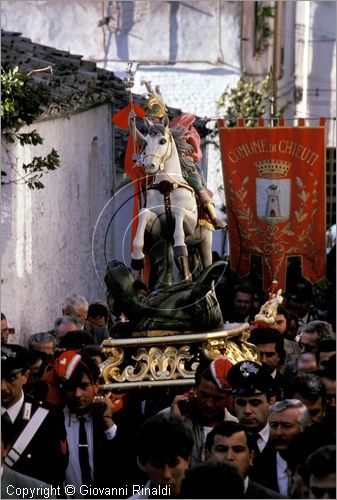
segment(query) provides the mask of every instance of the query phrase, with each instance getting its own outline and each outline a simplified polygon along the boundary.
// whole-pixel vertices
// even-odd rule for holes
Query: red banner
[[[277,280],[281,289],[286,289],[286,278],[287,258],[293,256],[301,256],[303,276],[311,282],[316,282],[325,277],[325,260],[326,252],[325,235],[326,203],[325,144],[325,122],[321,119],[319,127],[266,127],[262,126],[250,127],[241,126],[232,128],[226,127],[223,120],[218,120],[229,231],[231,268],[242,277],[249,273],[251,255],[262,257],[263,285],[265,291],[269,289],[273,280]],[[264,125],[261,119],[258,125]]]

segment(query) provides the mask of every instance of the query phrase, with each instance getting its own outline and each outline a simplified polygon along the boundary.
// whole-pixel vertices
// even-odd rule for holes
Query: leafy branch
[[[266,113],[268,105],[270,104],[271,92],[271,84],[272,86],[270,75],[267,75],[262,81],[257,84],[250,82],[246,82],[243,77],[240,78],[236,86],[231,88],[227,86],[216,103],[218,112],[224,108],[225,110],[226,117],[228,117],[228,126],[235,126],[237,118],[242,118],[247,119],[246,126],[254,126],[257,118],[261,117]]]
[[[2,100],[0,109],[0,113],[2,121],[2,137],[6,143],[12,144],[18,141],[21,146],[36,146],[43,143],[43,139],[36,130],[26,133],[18,132],[24,125],[31,125],[40,114],[50,101],[50,91],[44,84],[34,82],[30,75],[37,71],[43,71],[50,68],[45,68],[27,73],[19,72],[18,67],[12,67],[8,65],[1,66],[1,96]],[[7,154],[11,168],[16,174],[17,178],[14,180],[6,180],[7,172],[1,170],[1,184],[25,184],[31,189],[41,189],[45,187],[41,179],[43,175],[58,168],[60,164],[59,156],[56,150],[54,149],[44,157],[39,156],[35,156],[30,163],[21,165],[25,174],[20,173],[17,167],[16,158],[11,158],[10,149],[3,143],[3,147]]]
[[[255,3],[255,35],[254,54],[259,55],[262,51],[268,47],[270,38],[272,37],[273,33],[272,29],[270,28],[269,19],[274,18],[274,8],[270,6],[264,4],[260,0]]]

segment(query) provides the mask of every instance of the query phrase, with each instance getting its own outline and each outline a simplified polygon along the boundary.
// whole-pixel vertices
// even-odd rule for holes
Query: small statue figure
[[[256,323],[262,326],[266,324],[270,326],[274,324],[277,312],[278,306],[283,303],[282,290],[280,289],[275,293],[276,288],[278,284],[277,281],[272,281],[272,289],[269,295],[269,298],[267,302],[261,306],[259,313],[255,316],[254,327]]]

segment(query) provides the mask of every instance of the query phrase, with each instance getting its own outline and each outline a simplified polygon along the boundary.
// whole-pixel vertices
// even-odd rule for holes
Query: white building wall
[[[241,2],[218,0],[186,0],[182,2],[161,0],[114,1],[84,0],[48,0],[44,1],[4,0],[1,3],[1,24],[3,29],[21,32],[38,43],[49,45],[78,54],[82,54],[86,58],[106,64],[115,62],[124,64],[129,60],[149,63],[204,62],[237,66],[239,60],[240,40],[239,34],[240,24]]]
[[[16,328],[17,340],[21,341],[31,334],[53,328],[53,321],[60,315],[63,300],[68,294],[79,293],[91,301],[105,298],[105,291],[102,285],[106,264],[103,245],[104,238],[111,215],[110,206],[100,217],[94,242],[93,231],[102,209],[111,196],[112,175],[111,124],[111,108],[109,104],[65,118],[37,122],[33,126],[44,139],[44,144],[31,149],[32,156],[45,155],[54,147],[60,155],[61,165],[57,170],[43,176],[45,188],[39,191],[29,189],[25,186],[8,185],[2,187],[1,253],[2,257],[1,282],[1,309]],[[29,147],[16,146],[13,150],[14,155],[30,162]],[[107,257],[111,259],[112,253],[113,236],[110,232],[107,242]],[[3,163],[7,162],[6,155],[3,149]]]
[[[317,119],[321,116],[331,118],[336,116],[336,3],[332,1],[298,1],[296,15],[297,23],[296,30],[297,34],[296,53],[296,80],[297,94],[301,96],[296,108],[297,116]],[[336,133],[334,120],[327,120],[327,146],[336,146]]]
[[[125,77],[126,62],[134,61],[137,69],[134,93],[145,93],[145,88],[140,85],[141,79],[152,80],[154,84],[159,84],[168,105],[202,116],[214,117],[216,113],[216,101],[227,86],[234,86],[240,75],[240,35],[241,3],[219,0],[187,0],[183,2],[169,2],[160,0],[115,2],[78,0],[70,2],[62,0],[32,1],[8,1],[1,2],[2,25],[3,29],[19,31],[34,41],[82,55],[87,59],[95,61],[101,66],[116,73],[119,77]],[[209,188],[214,192],[216,205],[220,208],[224,202],[223,191],[217,188],[223,184],[219,151],[210,146],[207,160]],[[106,25],[99,26],[104,17],[109,19]],[[214,120],[209,126],[214,126]]]

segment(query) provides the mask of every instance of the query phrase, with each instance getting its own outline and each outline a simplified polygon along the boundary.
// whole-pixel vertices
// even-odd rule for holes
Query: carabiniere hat
[[[32,363],[32,356],[29,350],[21,345],[13,344],[6,344],[1,347],[1,377],[4,378],[11,377],[15,375],[20,372],[26,371]]]
[[[274,380],[265,367],[254,361],[242,361],[235,364],[229,371],[227,377],[228,382],[232,388],[232,392],[234,395],[249,396],[261,394],[273,395],[275,391],[275,387]]]

